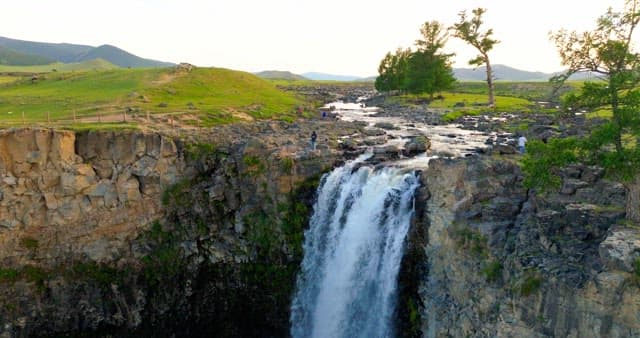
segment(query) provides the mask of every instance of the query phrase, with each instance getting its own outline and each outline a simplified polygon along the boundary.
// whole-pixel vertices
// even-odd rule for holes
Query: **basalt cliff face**
[[[19,129],[0,132],[0,337],[76,335],[105,336],[285,336],[288,329],[288,305],[301,255],[302,233],[320,174],[331,168],[343,156],[330,145],[338,137],[356,132],[352,127],[332,123],[331,130],[318,129],[323,137],[316,151],[310,152],[306,143],[309,130],[293,125],[276,123],[226,128],[187,142],[154,133],[118,131],[75,132],[44,129]]]
[[[479,157],[468,161],[435,160],[423,174],[428,198],[422,217],[426,229],[422,235],[423,263],[415,274],[419,280],[418,290],[421,308],[422,321],[415,323],[415,331],[426,337],[468,336],[481,337],[640,337],[640,293],[635,262],[640,252],[640,233],[637,228],[625,226],[624,216],[625,190],[621,184],[605,180],[601,168],[576,166],[564,169],[562,189],[554,193],[537,194],[524,188],[518,166],[509,161]]]
[[[334,121],[313,126],[320,136],[317,152],[306,149],[310,127],[273,123],[232,126],[187,139],[142,132],[77,132],[36,129],[8,130],[0,135],[0,337],[47,336],[157,336],[288,337],[289,306],[302,253],[302,240],[320,175],[345,159],[335,140],[362,132],[360,128]],[[605,180],[601,168],[577,166],[565,169],[562,189],[556,193],[537,194],[522,187],[522,177],[514,155],[452,160],[435,160],[421,172],[424,185],[416,197],[416,213],[400,275],[399,331],[403,336],[543,337],[640,336],[640,301],[636,262],[640,247],[640,231],[624,224],[625,189],[619,184]]]

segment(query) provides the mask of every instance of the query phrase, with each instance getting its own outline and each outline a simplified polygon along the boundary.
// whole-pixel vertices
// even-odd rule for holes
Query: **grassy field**
[[[576,89],[580,87],[583,82],[575,81],[568,81],[556,92],[554,92],[554,84],[547,82],[515,82],[497,81],[495,84],[495,94],[499,96],[522,98],[533,101],[557,101],[560,95]],[[478,94],[487,94],[487,86],[485,82],[459,82],[452,91],[457,93]]]
[[[22,122],[22,111],[27,122],[37,122],[46,121],[47,111],[51,120],[71,119],[75,112],[77,117],[115,114],[119,114],[128,109],[131,113],[144,114],[148,113],[186,114],[192,115],[206,125],[230,122],[243,119],[277,118],[290,119],[294,117],[295,106],[302,103],[291,94],[278,90],[275,85],[248,73],[216,68],[196,68],[189,72],[176,70],[172,68],[154,69],[117,69],[102,71],[64,72],[50,72],[33,83],[30,78],[22,78],[14,82],[4,79],[0,89],[0,122]]]

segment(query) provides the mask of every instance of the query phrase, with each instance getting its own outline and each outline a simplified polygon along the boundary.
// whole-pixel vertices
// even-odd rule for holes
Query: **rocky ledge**
[[[421,243],[422,263],[413,271],[420,283],[416,287],[423,320],[415,325],[414,330],[427,337],[454,336],[490,337],[495,336],[518,337],[628,337],[640,335],[640,298],[637,265],[639,254],[638,230],[625,225],[624,214],[625,190],[620,184],[604,179],[602,169],[595,167],[573,166],[563,171],[563,188],[556,192],[538,193],[523,188],[519,166],[507,157],[478,157],[463,161],[435,160],[423,174],[427,199],[421,218],[427,229],[414,243]]]

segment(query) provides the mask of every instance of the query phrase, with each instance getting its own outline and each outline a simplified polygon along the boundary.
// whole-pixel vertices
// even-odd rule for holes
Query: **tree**
[[[475,48],[480,53],[477,57],[469,61],[470,65],[480,66],[484,64],[486,69],[486,79],[488,87],[488,102],[489,106],[495,106],[494,87],[494,79],[488,52],[492,50],[495,44],[500,42],[492,38],[493,30],[489,29],[483,32],[479,31],[483,23],[482,16],[487,10],[483,8],[472,9],[473,17],[468,19],[466,11],[459,12],[460,21],[452,26],[453,36],[458,38],[466,42]]]
[[[415,44],[418,50],[410,55],[408,65],[408,71],[405,85],[405,89],[412,93],[427,93],[433,98],[433,93],[444,90],[450,89],[455,81],[452,70],[450,59],[453,55],[439,52],[445,46],[447,39],[447,32],[442,24],[436,21],[430,22],[425,22],[421,28],[422,39],[416,40]]]
[[[626,215],[629,220],[640,222],[640,143],[637,139],[640,135],[640,90],[637,86],[640,82],[640,55],[632,50],[632,36],[640,20],[637,0],[626,0],[624,8],[621,12],[614,12],[611,8],[597,20],[597,24],[594,30],[580,33],[560,30],[550,35],[557,47],[563,64],[568,67],[567,71],[551,80],[560,85],[573,74],[587,70],[598,75],[599,80],[585,82],[580,92],[567,98],[572,104],[595,109],[609,109],[613,115],[610,121],[591,132],[589,136],[564,149],[576,155],[576,160],[593,163],[603,166],[609,175],[622,179],[627,189]],[[547,156],[556,156],[551,149],[548,154],[540,153],[540,159],[529,158],[525,164],[525,171],[535,176],[535,166]]]
[[[375,84],[375,88],[379,91],[385,91],[402,90],[403,86],[406,81],[408,62],[411,52],[409,49],[397,48],[395,55],[388,52],[381,62],[378,68],[379,75],[376,79]]]
[[[379,74],[375,83],[376,89],[382,91],[401,90],[416,94],[427,93],[432,96],[436,92],[451,88],[455,80],[453,76],[450,59],[453,54],[445,54],[440,52],[447,40],[447,33],[442,24],[436,21],[425,22],[421,28],[422,39],[416,40],[417,52],[410,49],[398,49],[395,54],[388,53],[381,62],[378,70]]]

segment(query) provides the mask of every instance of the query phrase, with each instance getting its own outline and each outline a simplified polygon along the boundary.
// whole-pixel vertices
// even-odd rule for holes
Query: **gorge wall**
[[[351,127],[333,123],[330,130],[318,129],[323,137],[317,151],[311,153],[307,148],[308,128],[280,123],[226,127],[188,140],[151,133],[128,131],[96,131],[78,132],[42,129],[4,130],[0,135],[0,337],[78,335],[163,336],[169,333],[178,336],[220,335],[225,336],[284,336],[288,330],[288,306],[301,254],[302,234],[319,176],[342,158],[342,153],[330,149],[329,144],[341,136],[357,132]]]
[[[320,175],[349,156],[338,150],[337,139],[362,132],[353,125],[334,121],[307,127],[295,124],[267,123],[223,127],[207,134],[180,138],[136,131],[95,131],[77,132],[42,129],[5,130],[0,136],[0,337],[47,336],[167,336],[288,337],[289,306],[302,251],[302,240]],[[435,160],[421,172],[423,186],[416,197],[416,213],[400,275],[399,332],[406,336],[540,337],[551,336],[589,337],[594,336],[624,337],[640,335],[640,301],[636,263],[640,248],[640,230],[624,223],[624,187],[605,179],[600,168],[577,166],[565,169],[562,189],[554,193],[537,194],[524,188],[515,156],[483,156],[464,160]],[[306,141],[312,127],[321,135],[317,151],[309,152]]]
[[[522,176],[514,159],[504,158],[496,161],[487,156],[465,161],[435,160],[423,175],[429,197],[422,217],[428,229],[423,234],[421,247],[427,260],[423,263],[418,290],[423,320],[419,324],[421,335],[428,337],[462,336],[489,337],[628,337],[640,335],[640,296],[636,263],[640,252],[640,232],[637,227],[626,225],[624,219],[625,190],[621,184],[603,179],[603,170],[596,167],[573,166],[562,171],[563,185],[559,191],[537,194],[522,187]]]

